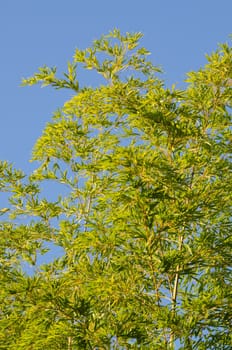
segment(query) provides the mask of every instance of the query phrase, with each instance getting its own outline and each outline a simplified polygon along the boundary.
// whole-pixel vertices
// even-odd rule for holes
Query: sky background
[[[38,86],[28,87],[20,87],[21,79],[32,75],[42,65],[57,66],[60,72],[64,71],[68,60],[72,59],[75,48],[83,49],[91,45],[92,41],[116,27],[123,32],[141,32],[145,35],[141,43],[152,53],[150,57],[155,65],[161,65],[164,71],[163,78],[168,85],[175,84],[179,87],[183,87],[186,72],[198,69],[206,63],[205,54],[211,52],[216,49],[218,43],[228,41],[231,30],[232,0],[142,0],[107,0],[90,1],[67,0],[42,0],[38,1],[26,0],[2,0],[0,6],[0,19],[1,59],[0,72],[1,81],[0,88],[1,103],[0,152],[0,159],[12,162],[16,167],[28,172],[33,168],[33,164],[29,163],[32,148],[36,140],[40,135],[46,123],[51,119],[52,113],[66,101],[71,96],[70,92],[53,90],[49,88],[42,89]],[[79,80],[81,85],[95,85],[87,75],[82,75]]]

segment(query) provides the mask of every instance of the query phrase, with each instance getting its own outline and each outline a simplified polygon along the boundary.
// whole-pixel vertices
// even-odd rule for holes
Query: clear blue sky
[[[205,54],[213,51],[219,42],[229,41],[229,35],[232,31],[231,24],[232,0],[145,0],[141,1],[135,0],[91,0],[87,1],[69,0],[42,0],[38,1],[26,0],[5,0],[0,3],[0,18],[1,58],[0,73],[1,78],[0,93],[1,99],[0,158],[14,163],[16,167],[21,168],[27,172],[33,167],[28,162],[33,144],[40,135],[45,124],[50,118],[52,114],[70,96],[65,92],[52,90],[48,88],[42,90],[38,87],[24,88],[20,87],[21,78],[32,75],[41,65],[57,66],[62,72],[68,60],[72,58],[75,47],[84,48],[90,45],[92,41],[115,27],[124,31],[140,31],[144,33],[143,46],[147,47],[152,53],[151,57],[154,63],[162,66],[165,72],[164,78],[168,84],[177,83],[180,87],[185,77],[186,72],[197,69],[205,63]]]

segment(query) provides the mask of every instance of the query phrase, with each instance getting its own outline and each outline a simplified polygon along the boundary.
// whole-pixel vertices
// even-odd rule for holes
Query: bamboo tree
[[[183,91],[166,88],[159,76],[160,70],[148,60],[148,50],[139,47],[141,33],[122,35],[117,29],[96,41],[86,50],[77,49],[63,77],[58,78],[56,68],[42,67],[33,77],[23,80],[24,85],[40,84],[69,89],[73,95],[53,116],[35,145],[31,159],[39,164],[28,177],[4,161],[0,168],[0,184],[2,191],[9,194],[9,203],[1,211],[1,294],[0,349],[172,349],[230,349],[231,343],[231,192],[231,106],[232,52],[229,44],[223,44],[209,57],[205,67],[188,75],[188,87]],[[102,84],[94,88],[82,86],[78,79],[78,71],[82,68],[94,71],[102,76]],[[49,249],[53,252],[55,260],[46,264],[46,254]],[[50,200],[50,191],[43,191],[51,185],[56,199]],[[37,260],[41,254],[45,254],[45,261],[41,266]],[[33,274],[28,274],[28,265],[33,266]],[[55,255],[57,248],[63,253]]]

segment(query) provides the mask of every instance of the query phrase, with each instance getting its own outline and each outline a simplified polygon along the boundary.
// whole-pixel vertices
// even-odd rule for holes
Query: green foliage
[[[231,110],[232,48],[227,44],[221,45],[217,51],[207,58],[209,63],[199,71],[188,73],[188,87],[184,91],[166,88],[157,75],[160,70],[147,60],[148,50],[138,47],[141,33],[122,35],[117,29],[93,43],[87,50],[76,50],[73,62],[68,64],[68,72],[64,74],[65,79],[57,78],[55,68],[42,67],[32,78],[22,80],[24,85],[40,84],[75,90],[75,94],[51,119],[34,147],[32,160],[39,162],[39,166],[28,177],[5,162],[0,163],[0,188],[9,195],[9,205],[1,209],[0,238],[1,242],[0,349],[50,349],[199,349],[231,349],[232,300],[231,289],[231,195],[232,191],[231,170]],[[80,88],[76,72],[81,66],[85,69],[92,69],[103,76],[105,83],[95,88],[87,87]],[[49,263],[38,264],[39,257],[47,251],[62,248],[63,254]],[[53,201],[43,188],[54,184],[57,197]],[[27,274],[25,263],[34,267],[33,275]]]

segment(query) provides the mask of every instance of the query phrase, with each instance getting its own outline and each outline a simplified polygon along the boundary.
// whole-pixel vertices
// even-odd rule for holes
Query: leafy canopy
[[[122,35],[117,29],[93,43],[89,49],[75,51],[73,62],[68,63],[67,71],[62,78],[57,77],[57,68],[42,67],[33,77],[23,80],[24,85],[42,84],[71,90],[73,95],[53,116],[35,145],[31,159],[39,164],[28,177],[3,160],[0,165],[0,188],[9,198],[9,206],[1,209],[0,242],[1,287],[0,292],[0,348],[10,350],[73,349],[231,349],[232,300],[231,291],[231,195],[232,191],[231,170],[231,120],[232,50],[228,44],[221,45],[216,52],[207,57],[208,62],[204,68],[188,74],[188,85],[185,90],[169,89],[159,77],[160,70],[148,60],[148,50],[139,47],[141,33]],[[100,73],[103,83],[96,87],[82,87],[78,79],[78,70],[82,68]],[[61,253],[50,262],[46,258],[48,250],[55,253],[58,248]],[[29,266],[33,267],[33,273],[29,274]],[[45,260],[40,264],[42,254]]]

